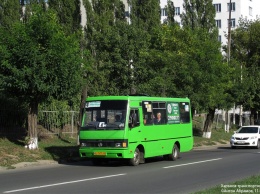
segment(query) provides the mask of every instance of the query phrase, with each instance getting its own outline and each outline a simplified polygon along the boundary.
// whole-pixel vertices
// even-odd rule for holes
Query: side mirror
[[[134,126],[132,124],[133,120],[131,116],[130,116],[129,118],[128,125],[130,129]]]
[[[132,117],[130,115],[129,120],[129,124],[132,124]]]

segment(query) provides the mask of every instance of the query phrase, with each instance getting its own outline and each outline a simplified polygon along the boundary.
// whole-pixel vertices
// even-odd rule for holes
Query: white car
[[[230,140],[231,149],[232,148],[247,146],[254,147],[258,149],[260,148],[260,126],[256,125],[252,125],[248,126],[243,126],[238,129],[232,136]]]

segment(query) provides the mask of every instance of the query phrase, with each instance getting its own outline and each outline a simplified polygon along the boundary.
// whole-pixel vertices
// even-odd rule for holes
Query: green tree
[[[32,8],[31,15],[25,23],[19,22],[15,23],[9,31],[1,28],[0,43],[0,61],[1,77],[5,90],[14,95],[19,96],[20,100],[28,103],[29,110],[28,117],[28,136],[34,140],[37,140],[37,121],[38,107],[39,103],[43,102],[50,96],[59,99],[68,99],[80,90],[82,76],[81,73],[81,58],[78,40],[76,36],[67,36],[59,24],[56,16],[51,9],[45,10],[37,6]]]
[[[12,26],[14,22],[19,21],[21,17],[21,7],[19,1],[15,0],[1,0],[0,3],[0,27],[4,27],[8,28]]]
[[[45,11],[47,8],[46,0],[21,0],[20,2],[22,6],[21,19],[22,22],[28,22],[30,17],[31,17],[33,10],[33,6],[38,5],[38,6],[43,8]]]
[[[184,12],[181,16],[183,27],[188,30],[191,30],[195,41],[191,47],[192,49],[192,60],[198,67],[198,72],[194,78],[194,83],[196,83],[196,93],[194,94],[195,108],[199,111],[202,106],[207,113],[207,115],[203,131],[207,134],[207,132],[211,132],[211,128],[216,108],[228,108],[230,105],[228,100],[230,97],[229,91],[232,86],[230,80],[232,73],[232,69],[222,62],[222,56],[220,50],[220,43],[217,41],[218,31],[215,25],[215,10],[211,0],[184,0]]]
[[[175,18],[175,10],[174,3],[172,1],[168,0],[167,3],[166,10],[167,14],[167,18],[166,21],[163,22],[169,25],[173,25],[177,23],[176,22],[174,18]]]
[[[235,98],[237,104],[242,104],[245,109],[251,111],[251,124],[254,124],[254,122],[257,118],[257,113],[260,109],[260,86],[260,47],[259,45],[260,41],[259,37],[260,29],[260,20],[258,19],[254,21],[249,21],[245,19],[241,18],[239,22],[239,27],[232,31],[232,36],[231,53],[232,51],[231,59],[233,63],[236,70],[235,88],[233,89]]]
[[[129,53],[131,49],[129,42],[129,36],[131,36],[131,32],[130,27],[127,22],[124,15],[124,7],[122,2],[118,0],[111,1],[97,0],[93,0],[92,2],[86,1],[84,3],[87,11],[87,24],[84,31],[85,39],[85,48],[90,51],[92,60],[87,70],[87,86],[89,95],[113,95],[126,94],[128,89],[129,71]]]
[[[209,31],[215,28],[215,8],[214,8],[212,0],[184,0],[183,6],[185,13],[181,14],[181,18],[183,27],[187,27],[193,29],[197,28],[197,27],[206,29]]]
[[[79,30],[80,28],[81,15],[80,12],[80,0],[48,0],[49,8],[54,9],[57,13],[59,20],[63,27],[68,33],[72,33]]]
[[[158,33],[160,33],[161,24],[160,19],[160,8],[159,1],[155,0],[132,0],[127,2],[131,5],[130,22],[132,33],[131,40],[133,51],[131,55],[131,74],[132,78],[131,82],[132,88],[131,92],[144,93],[148,93],[152,92],[153,85],[151,81],[155,72],[152,72],[152,64],[148,62],[152,56],[151,50],[156,43]]]
[[[211,132],[212,125],[216,108],[229,108],[231,107],[228,100],[230,97],[229,91],[233,84],[232,79],[233,69],[227,63],[223,62],[223,58],[220,51],[220,44],[217,39],[218,38],[213,39],[209,33],[202,29],[197,31],[196,35],[197,39],[197,43],[194,45],[198,52],[195,52],[193,57],[197,62],[199,66],[200,74],[196,79],[197,86],[196,89],[197,90],[196,99],[199,106],[204,108],[207,113],[206,121],[205,122],[203,131],[205,136],[207,136],[207,132]]]
[[[130,4],[131,8],[130,18],[131,20],[131,24],[149,32],[152,31],[153,28],[155,28],[160,25],[160,14],[161,16],[159,1],[157,0],[129,0],[128,3]]]

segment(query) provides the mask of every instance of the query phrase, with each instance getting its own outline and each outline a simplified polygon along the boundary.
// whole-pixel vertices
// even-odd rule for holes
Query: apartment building
[[[229,12],[229,6],[231,9],[231,29],[233,29],[237,27],[239,23],[239,19],[242,17],[249,20],[254,20],[259,17],[260,17],[260,0],[231,0],[231,4],[230,5],[230,0],[213,0],[213,4],[216,10],[216,15],[215,19],[216,25],[219,29],[219,38],[218,36],[219,41],[223,44],[227,44],[227,40],[226,36],[228,32]],[[181,20],[180,16],[183,12],[183,0],[170,0],[174,3],[175,9],[175,19],[181,26]],[[165,6],[167,5],[167,0],[160,0],[161,14],[161,22],[162,22],[167,18],[167,14],[165,10]]]

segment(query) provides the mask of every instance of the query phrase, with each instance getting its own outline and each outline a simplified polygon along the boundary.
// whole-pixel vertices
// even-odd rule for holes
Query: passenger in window
[[[146,117],[148,116],[144,116],[143,121],[143,122],[145,126],[147,122],[147,118]]]
[[[138,114],[137,116],[138,112],[136,113],[134,110],[131,110],[130,113],[130,118],[128,118],[132,121],[131,126],[132,127],[138,126],[138,122],[139,122],[138,118]]]
[[[155,118],[152,113],[149,117],[149,115],[145,115],[145,116],[144,120],[145,118],[145,123],[143,124],[148,125],[152,125]]]
[[[159,112],[158,111],[157,116],[154,120],[154,124],[162,124],[163,123],[161,117],[161,113]]]
[[[121,122],[120,115],[116,115],[115,118],[115,122]]]

